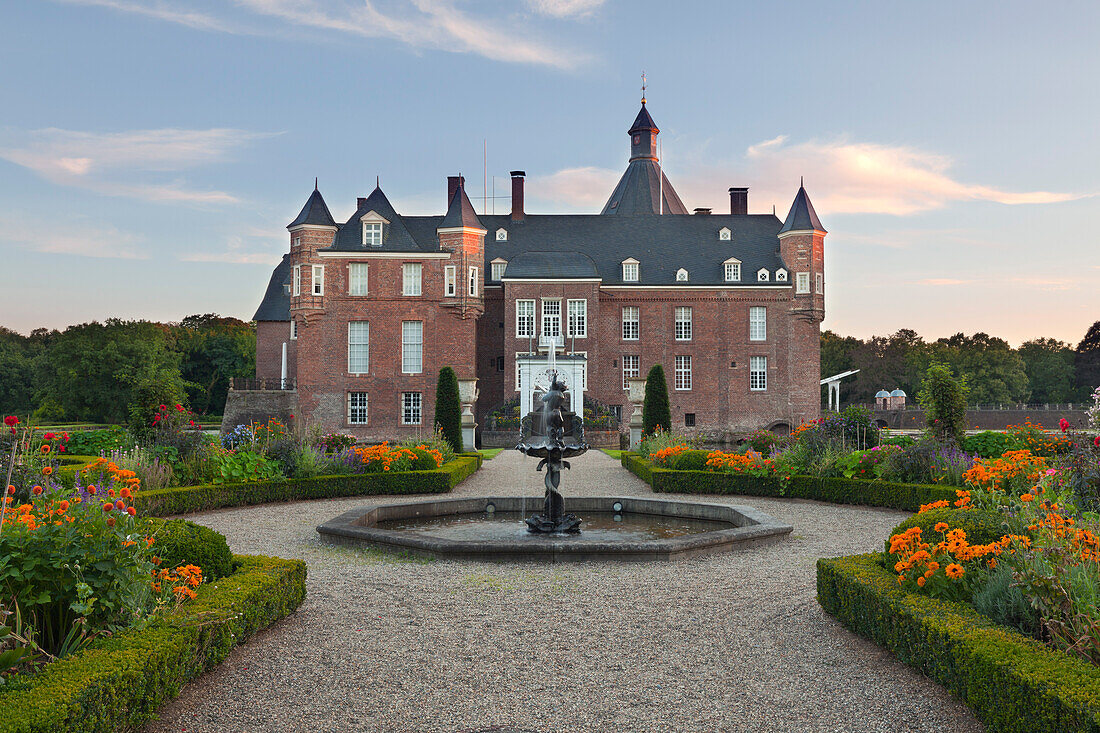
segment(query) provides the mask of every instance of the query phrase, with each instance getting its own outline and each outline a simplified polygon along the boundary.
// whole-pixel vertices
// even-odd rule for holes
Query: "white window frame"
[[[622,355],[622,362],[623,390],[629,390],[629,379],[640,377],[640,355]],[[629,359],[631,366],[628,366]]]
[[[787,273],[786,269],[781,268],[776,271],[776,282],[787,282]]]
[[[383,221],[362,221],[362,242],[363,246],[379,247],[382,245],[383,225]]]
[[[684,268],[679,268],[676,274],[676,281],[681,282],[687,282],[689,279],[689,275],[688,271]]]
[[[402,392],[401,401],[401,425],[421,425],[423,421],[423,397],[421,392]]]
[[[692,340],[692,308],[688,306],[677,306],[674,310],[674,339],[677,341],[688,341]]]
[[[515,391],[520,391],[520,378],[521,378],[519,357],[526,354],[528,352],[515,352],[515,356],[516,358],[514,363],[515,367]]]
[[[587,299],[568,299],[567,304],[567,336],[571,338],[587,338]]]
[[[640,275],[640,264],[637,260],[631,259],[621,262],[622,270],[622,280],[625,282],[638,282]]]
[[[498,228],[496,232],[496,241],[507,241],[508,237],[508,233],[506,229],[502,228]]]
[[[622,340],[627,341],[638,341],[640,338],[640,306],[623,306],[621,316],[621,332]],[[628,320],[628,313],[633,318]],[[628,332],[628,326],[631,327]]]
[[[675,391],[690,391],[692,388],[692,357],[689,355],[676,355],[674,358],[674,387]]]
[[[402,321],[402,345],[401,360],[402,374],[417,374],[423,372],[423,321]]]
[[[455,297],[457,294],[457,267],[454,265],[448,265],[444,267],[445,273],[445,288],[444,297]]]
[[[741,281],[741,262],[736,260],[728,260],[724,262],[724,278],[726,282],[737,282]]]
[[[728,227],[724,227],[719,230],[719,237],[718,237],[720,241],[731,241],[731,231]]]
[[[581,391],[588,391],[588,364],[587,359],[588,351],[573,351],[572,355],[584,357],[585,361],[582,363],[581,376]]]
[[[765,268],[761,268],[757,273],[758,282],[768,282],[770,279],[770,272]]]
[[[767,390],[767,356],[749,356],[749,383],[750,391],[759,392]]]
[[[402,264],[402,295],[405,296],[413,297],[422,295],[422,263],[414,262],[406,262]]]
[[[533,338],[536,336],[535,327],[536,322],[535,309],[535,299],[516,299],[516,338]]]
[[[796,275],[796,294],[806,294],[810,293],[810,273],[806,272],[798,272]]]
[[[369,393],[361,391],[349,391],[347,394],[347,425],[367,425],[369,422]],[[358,417],[357,410],[361,410],[361,419],[354,419]]]
[[[823,273],[816,273],[816,292],[821,295],[824,291],[823,282]]]
[[[369,374],[369,321],[349,321],[347,331],[347,370],[349,374]]]
[[[758,342],[762,342],[767,340],[767,306],[750,306],[749,311],[749,341]]]
[[[293,244],[295,248],[300,248],[301,244],[301,239],[300,235],[295,235],[293,240]]]
[[[290,334],[289,336],[290,340],[297,340],[298,336],[297,322],[295,318],[291,318],[290,323]]]
[[[562,316],[561,307],[562,303],[560,298],[543,298],[541,302],[541,326],[539,332],[541,336],[556,339],[561,337],[562,333]],[[554,306],[549,314],[547,308],[548,305]],[[552,312],[556,307],[556,313]]]
[[[311,291],[313,296],[324,296],[324,283],[325,265],[312,265],[312,286]]]
[[[292,271],[292,296],[300,296],[301,292],[301,265],[294,265]]]
[[[490,279],[494,281],[501,281],[507,266],[507,261],[499,259],[490,263],[491,265]]]
[[[348,294],[354,296],[364,296],[369,294],[369,284],[368,280],[369,272],[369,265],[366,263],[349,263],[348,268]]]
[[[471,266],[468,270],[468,297],[477,297],[478,293],[478,288],[479,268],[475,266]]]

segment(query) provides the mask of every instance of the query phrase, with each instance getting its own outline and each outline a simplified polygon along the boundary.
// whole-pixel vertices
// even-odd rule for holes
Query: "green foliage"
[[[1076,349],[1074,357],[1075,381],[1081,395],[1080,399],[1085,399],[1095,388],[1100,387],[1100,321],[1096,321],[1089,328]]]
[[[256,338],[254,325],[231,317],[222,317],[215,314],[187,316],[174,331],[177,349],[181,355],[180,371],[182,378],[188,382],[188,398],[193,409],[200,414],[220,414],[224,411],[230,379],[234,377],[250,377],[255,375]]]
[[[1074,730],[1100,731],[1100,667],[1075,659],[994,622],[967,605],[907,593],[898,586],[895,576],[882,568],[877,554],[820,560],[817,564],[817,594],[820,605],[849,629],[876,642],[939,683],[966,702],[990,731],[1005,733],[1058,733]]]
[[[913,445],[917,442],[916,439],[908,435],[898,435],[882,440],[880,445],[891,445],[906,448]]]
[[[1001,563],[989,576],[984,585],[975,592],[972,601],[974,608],[997,623],[1012,627],[1029,636],[1035,637],[1039,634],[1040,622],[1038,614],[1027,599],[1018,584],[1014,582],[1014,570],[1008,563]]]
[[[150,517],[140,520],[138,524],[139,531],[154,539],[151,552],[161,560],[160,568],[173,569],[182,565],[193,564],[202,568],[204,582],[210,582],[229,576],[234,570],[233,558],[225,537],[212,529],[183,519],[163,519]]]
[[[231,452],[223,451],[214,451],[211,455],[216,467],[216,474],[213,480],[213,484],[243,483],[247,482],[276,480],[282,476],[282,471],[279,463],[268,458],[263,454],[250,451]]]
[[[643,434],[650,435],[659,429],[665,432],[671,431],[671,415],[667,383],[663,369],[660,364],[656,364],[650,370],[647,376],[643,407]]]
[[[461,408],[457,378],[453,369],[449,365],[440,369],[437,384],[435,410],[435,424],[442,433],[443,438],[449,443],[455,453],[461,453],[463,449],[461,418]]]
[[[689,450],[677,455],[673,461],[673,468],[676,470],[684,470],[701,471],[706,469],[707,454],[711,451],[703,450]]]
[[[931,434],[941,442],[949,441],[959,445],[967,427],[966,413],[968,389],[966,377],[956,378],[953,374],[951,368],[945,364],[936,362],[929,366],[918,397],[919,401],[925,412],[926,423]]]
[[[637,452],[643,456],[648,456],[659,451],[670,447],[683,445],[688,446],[692,445],[692,441],[684,435],[674,431],[658,430],[652,433],[644,433],[641,439]]]
[[[130,434],[139,441],[146,442],[152,438],[156,430],[156,419],[162,405],[170,407],[180,404],[186,406],[186,394],[182,380],[176,375],[169,372],[155,378],[144,379],[132,388],[128,410],[127,428]]]
[[[341,476],[328,476],[309,479],[280,479],[237,484],[199,485],[138,492],[134,501],[143,515],[169,516],[226,507],[245,506],[273,502],[371,495],[394,495],[440,493],[448,492],[480,467],[480,454],[461,454],[436,470],[395,473],[354,474]]]
[[[112,426],[108,428],[95,430],[76,431],[69,433],[70,439],[66,446],[68,453],[85,456],[98,456],[102,453],[109,453],[110,451],[127,449],[133,446],[133,441],[124,428],[117,426]]]
[[[425,449],[417,447],[410,448],[415,455],[416,453],[416,458],[412,463],[410,471],[423,471],[434,470],[438,468],[434,457]]]
[[[103,731],[136,730],[152,720],[159,705],[179,694],[182,685],[223,661],[233,648],[296,610],[305,598],[306,564],[301,561],[249,556],[235,556],[239,569],[230,576],[230,582],[202,585],[197,599],[184,604],[179,610],[140,629],[124,631],[93,644],[79,654],[50,664],[32,677],[11,679],[13,683],[0,688],[0,733],[99,733]]]
[[[1075,401],[1076,393],[1074,382],[1074,351],[1072,346],[1051,338],[1040,338],[1023,343],[1017,351],[1024,364],[1025,371],[1031,388],[1030,401],[1034,403],[1064,403]]]
[[[951,529],[962,529],[966,535],[967,542],[973,545],[983,545],[999,540],[1007,534],[1023,534],[1023,528],[1009,521],[1004,515],[997,511],[974,509],[936,508],[914,515],[896,526],[890,536],[903,533],[911,527],[920,527],[923,541],[933,545],[943,540],[944,536],[933,528],[940,522],[946,522]],[[885,543],[885,550],[889,549],[889,539]],[[891,566],[896,559],[890,561]]]
[[[1021,441],[1015,437],[1004,432],[990,431],[984,431],[976,434],[965,436],[962,442],[962,449],[969,453],[974,453],[984,458],[997,458],[1007,451],[1019,450],[1024,447]]]
[[[767,430],[758,429],[751,434],[748,441],[751,448],[765,457],[770,456],[773,452],[784,444],[784,439],[772,432]]]

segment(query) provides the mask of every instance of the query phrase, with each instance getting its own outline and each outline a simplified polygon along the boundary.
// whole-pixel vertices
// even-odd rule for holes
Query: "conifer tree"
[[[454,371],[451,367],[447,366],[440,370],[437,385],[435,407],[435,425],[441,429],[443,438],[448,442],[456,453],[463,452],[463,446],[461,420],[461,408],[457,378]]]
[[[658,364],[653,366],[647,375],[643,408],[643,434],[652,435],[658,427],[662,430],[668,432],[671,427],[671,412],[667,384],[662,366]]]

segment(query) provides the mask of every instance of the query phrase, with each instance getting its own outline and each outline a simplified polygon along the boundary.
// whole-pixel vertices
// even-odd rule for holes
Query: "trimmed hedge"
[[[772,477],[759,477],[716,471],[681,471],[657,467],[637,454],[624,452],[621,457],[621,464],[651,486],[655,492],[663,493],[748,495],[810,499],[834,503],[876,506],[916,512],[921,505],[944,499],[951,501],[956,499],[955,487],[898,483],[857,479],[793,476],[786,484]]]
[[[345,497],[368,495],[445,493],[477,470],[482,462],[482,456],[464,453],[435,470],[319,477],[310,479],[285,479],[234,484],[206,485],[169,488],[135,492],[134,503],[144,516],[169,516],[213,509],[260,504],[272,502]]]
[[[148,517],[141,520],[141,532],[154,537],[153,551],[161,561],[160,567],[170,569],[187,564],[198,565],[202,570],[204,580],[208,582],[230,576],[234,570],[233,558],[225,536],[205,526],[181,519],[164,519]]]
[[[1100,668],[1051,648],[992,621],[969,606],[907,593],[897,585],[895,577],[878,564],[876,554],[817,560],[818,602],[847,628],[880,644],[963,699],[990,731],[1009,733],[1064,733],[1068,731],[1100,731]]]
[[[200,587],[197,599],[187,602],[178,610],[142,629],[129,630],[97,641],[80,653],[50,664],[33,676],[13,676],[0,690],[0,733],[56,732],[61,733],[92,733],[136,729],[153,718],[159,705],[178,694],[183,684],[224,660],[233,647],[296,610],[305,597],[306,564],[302,561],[252,556],[234,556],[241,569],[229,577]]]

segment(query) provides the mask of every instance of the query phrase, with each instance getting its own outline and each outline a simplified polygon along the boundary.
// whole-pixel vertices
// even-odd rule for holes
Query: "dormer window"
[[[766,282],[770,280],[770,275],[769,271],[765,268],[761,268],[757,274],[757,278],[759,282]]]
[[[622,261],[622,280],[625,282],[637,282],[639,278],[639,261],[632,258]]]
[[[788,278],[788,274],[786,270],[781,268],[776,271],[776,278],[775,278],[777,282],[786,282]]]
[[[367,221],[363,223],[363,245],[377,247],[381,246],[382,242],[382,223],[377,221]]]
[[[679,282],[686,282],[689,278],[688,272],[685,268],[680,268],[676,274],[676,280]]]
[[[507,230],[503,228],[499,228],[496,232],[496,241],[508,241],[508,234]]]
[[[499,258],[496,258],[491,263],[491,268],[490,279],[494,281],[499,281],[502,279],[507,266],[507,261]]]
[[[724,227],[719,230],[719,237],[718,237],[720,241],[731,241],[731,231],[728,227]]]
[[[724,261],[724,278],[726,282],[737,282],[741,280],[741,262],[733,257]]]

